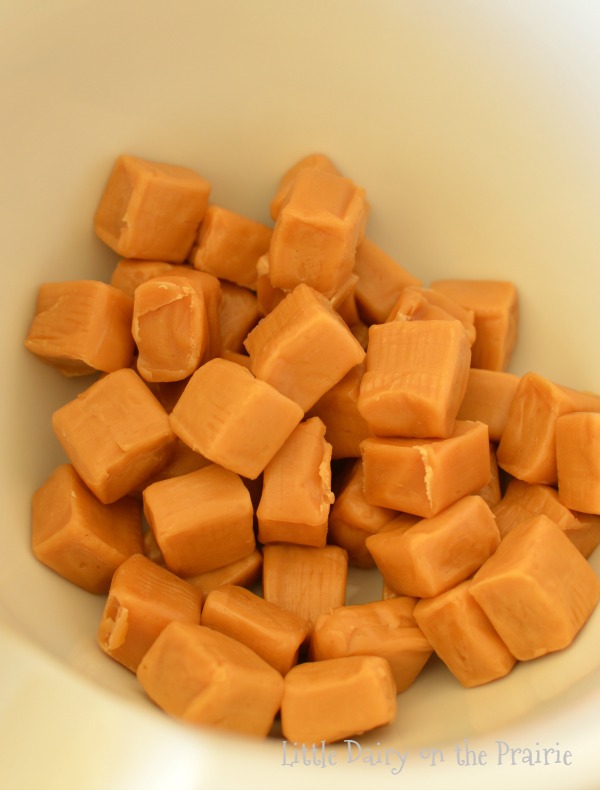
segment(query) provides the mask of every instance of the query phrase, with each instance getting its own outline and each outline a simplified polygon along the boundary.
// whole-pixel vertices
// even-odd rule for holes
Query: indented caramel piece
[[[535,373],[527,373],[521,377],[512,400],[497,454],[499,466],[513,476],[526,482],[553,485],[557,484],[556,449],[556,421],[559,416],[577,411],[600,411],[600,396],[560,386]]]
[[[556,422],[556,446],[558,489],[559,498],[567,507],[586,513],[600,515],[600,413],[577,412],[559,417]]]
[[[415,286],[407,286],[402,291],[386,320],[459,320],[463,326],[470,344],[474,343],[476,336],[473,311],[466,309],[441,292]]]
[[[326,426],[326,439],[332,446],[332,458],[357,458],[361,456],[360,445],[361,441],[371,434],[366,422],[358,410],[357,404],[364,367],[364,362],[353,368],[338,382],[322,395],[310,410],[309,415],[321,417]]]
[[[131,555],[142,551],[143,545],[140,504],[132,498],[126,497],[110,505],[103,505],[85,486],[70,464],[59,465],[40,488],[36,489],[32,499],[32,550],[37,559],[66,579],[92,593],[107,593],[114,571]]]
[[[351,465],[336,488],[336,498],[330,513],[328,537],[329,541],[344,548],[348,553],[349,563],[354,566],[366,568],[375,566],[372,557],[365,544],[366,538],[370,535],[376,533],[396,516],[396,512],[390,509],[372,505],[365,499],[363,488],[363,466],[361,460],[357,459]]]
[[[291,184],[298,173],[302,170],[308,168],[316,168],[337,175],[342,175],[327,155],[315,153],[302,158],[286,171],[281,178],[277,191],[270,204],[270,214],[273,220],[277,219],[281,206],[287,198]]]
[[[66,376],[87,375],[96,371],[109,372],[131,365],[135,346],[131,335],[131,321],[133,306],[131,298],[118,289],[99,281],[89,280],[72,281],[42,284],[39,289],[35,311],[25,342],[25,347],[43,361],[54,366]]]
[[[365,238],[357,248],[354,271],[359,277],[355,292],[356,300],[359,312],[363,320],[368,324],[381,323],[385,321],[405,286],[421,286],[421,281],[406,270],[370,239]]]
[[[133,491],[165,464],[176,443],[176,437],[171,429],[167,413],[137,374],[130,368],[109,373],[72,400],[54,412],[52,419],[54,431],[67,456],[85,483],[103,503],[110,503]]]
[[[416,599],[404,596],[365,604],[341,607],[331,613],[318,616],[311,639],[310,655],[313,660],[320,660],[353,655],[374,655],[384,657],[390,664],[398,693],[404,691],[414,682],[432,653],[432,647],[418,626],[413,615]]]
[[[296,743],[333,743],[390,723],[395,717],[397,704],[395,683],[389,663],[379,656],[350,656],[300,664],[293,668],[284,678],[284,691],[281,707],[281,722],[283,735],[288,741]]]
[[[112,273],[110,282],[112,286],[122,291],[132,298],[137,287],[148,280],[172,272],[179,265],[161,261],[148,261],[132,259],[121,259],[115,267]]]
[[[499,442],[502,436],[507,421],[511,403],[518,386],[520,377],[512,373],[476,368],[470,368],[465,394],[457,415],[458,419],[479,421],[488,424],[490,441]]]
[[[252,553],[235,562],[214,570],[188,577],[185,579],[199,591],[204,598],[210,592],[226,584],[248,587],[255,583],[260,577],[262,569],[262,553],[256,548]]]
[[[528,660],[568,646],[587,620],[600,598],[600,581],[587,561],[568,539],[560,528],[543,514],[520,524],[505,537],[496,551],[474,576],[471,592],[512,654],[519,660]]]
[[[298,425],[264,470],[262,494],[256,513],[258,524],[258,539],[261,543],[284,542],[320,547],[326,543],[330,507],[334,499],[331,489],[331,446],[324,440],[325,426],[318,417],[313,417]]]
[[[206,211],[211,187],[209,182],[190,169],[174,165],[152,162],[131,156],[124,155],[117,158],[99,203],[94,219],[94,228],[99,238],[120,255],[126,258],[180,263],[184,261],[195,239],[198,227]]]
[[[509,482],[503,497],[493,509],[501,537],[503,538],[518,525],[537,515],[545,515],[560,527],[586,559],[600,543],[600,516],[578,512],[570,509],[560,501],[558,492],[552,487],[539,484],[531,484],[514,479]]]
[[[144,513],[160,547],[166,566],[180,576],[191,576],[220,568],[241,559],[254,551],[253,510],[250,494],[238,475],[215,464],[211,464],[195,472],[155,483],[143,491]]]
[[[469,592],[473,580],[468,580],[433,598],[419,600],[413,612],[416,620],[438,656],[464,687],[469,688],[484,684],[507,675],[517,661],[500,638],[482,609]]]
[[[123,563],[114,574],[98,630],[98,643],[107,654],[132,671],[136,671],[140,661],[162,630],[173,620],[196,624],[200,623],[200,597],[193,587],[164,568],[160,567],[141,554],[136,554]]]
[[[435,515],[465,495],[475,493],[490,481],[490,453],[487,426],[482,423],[456,421],[453,435],[448,439],[431,440],[367,438],[361,444],[364,470],[364,498],[371,504],[424,517]]]
[[[223,349],[239,352],[243,352],[243,342],[248,333],[256,324],[261,316],[258,306],[256,294],[249,289],[227,282],[221,282],[221,289],[222,297],[219,312],[220,331]]]
[[[199,228],[197,239],[188,259],[195,268],[247,288],[255,289],[257,282],[257,260],[269,250],[272,232],[271,228],[263,224],[219,206],[209,205]]]
[[[289,398],[297,402],[304,412],[308,411],[322,395],[339,381],[354,367],[363,361],[365,352],[325,297],[306,285],[299,285],[278,304],[276,308],[251,331],[244,344],[251,358],[251,368],[256,377],[270,384]]]
[[[364,190],[356,186],[351,180],[317,168],[304,168],[298,171],[291,184],[287,197],[278,214],[269,250],[270,279],[273,286],[290,290],[303,282],[329,297],[352,272],[354,265],[356,248],[364,229],[367,213]]]
[[[386,583],[398,594],[419,597],[431,597],[447,590],[471,576],[496,550],[500,542],[500,538],[493,514],[482,498],[476,495],[464,497],[434,517],[424,519],[408,529],[383,530],[367,539],[367,545]]]
[[[214,462],[243,476],[255,480],[304,416],[302,409],[294,402],[265,382],[255,378],[250,371],[234,362],[222,359],[213,359],[202,366],[194,373],[170,416],[173,431],[189,446]]]
[[[373,433],[382,436],[411,437],[425,438],[432,437],[446,438],[452,435],[455,419],[466,389],[470,358],[469,344],[460,321],[431,320],[427,321],[396,321],[370,327],[365,369],[361,383],[357,407]]]
[[[518,326],[518,295],[513,283],[500,281],[447,279],[431,282],[431,288],[443,293],[465,308],[474,312],[475,320],[476,338],[472,348],[472,367],[494,370],[506,370],[516,343]]]
[[[283,691],[283,677],[248,647],[225,635],[204,626],[181,623],[170,623],[162,632],[143,659],[137,671],[137,677],[149,697],[168,714],[192,724],[213,726],[220,729],[264,737],[268,734],[280,705]]]
[[[263,594],[265,599],[309,622],[312,629],[317,616],[344,605],[345,599],[348,563],[347,554],[342,548],[328,545],[322,548],[317,548],[287,544],[269,544],[263,548]]]
[[[203,624],[227,635],[248,646],[284,676],[297,663],[299,650],[308,635],[308,623],[293,613],[284,610],[241,586],[226,585],[209,593],[205,602],[202,613]]]
[[[157,278],[143,283],[135,290],[132,333],[138,349],[137,371],[145,379],[151,381],[179,381],[189,377],[198,367],[205,354],[208,344],[208,325],[204,298],[182,278],[170,281]]]
[[[177,284],[182,282],[192,287],[197,293],[199,298],[204,304],[206,316],[207,348],[200,361],[204,362],[220,355],[222,350],[220,318],[220,306],[222,298],[222,290],[221,283],[218,278],[209,273],[198,271],[186,265],[172,267],[171,272],[160,275],[157,279],[168,282]]]

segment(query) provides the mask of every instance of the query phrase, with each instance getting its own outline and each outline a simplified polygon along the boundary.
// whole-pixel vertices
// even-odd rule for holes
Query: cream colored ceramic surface
[[[513,368],[518,373],[533,369],[563,384],[600,391],[598,296],[600,292],[600,107],[600,21],[597,4],[582,1],[294,0],[151,1],[3,0],[0,4],[0,151],[2,379],[1,391],[2,451],[0,554],[0,787],[12,790],[102,790],[109,788],[355,787],[498,788],[593,788],[600,745],[600,617],[594,617],[571,650],[519,668],[503,682],[466,692],[435,662],[401,699],[395,726],[357,739],[363,751],[338,748],[326,768],[291,763],[279,740],[262,743],[183,729],[151,708],[130,676],[98,653],[94,638],[101,601],[70,586],[31,559],[29,548],[29,497],[61,458],[49,424],[52,410],[73,396],[77,387],[41,365],[21,348],[41,280],[108,276],[115,258],[92,236],[91,217],[110,164],[121,151],[191,165],[214,182],[214,201],[262,220],[280,173],[303,154],[322,150],[367,190],[372,206],[370,235],[423,280],[449,275],[515,280],[521,294],[522,332]],[[503,743],[514,749],[549,747],[571,752],[570,765],[506,765]],[[349,588],[352,601],[377,594],[358,573]],[[459,766],[456,751],[467,740],[483,765]],[[402,773],[395,753],[408,753]],[[381,762],[368,764],[368,748]]]

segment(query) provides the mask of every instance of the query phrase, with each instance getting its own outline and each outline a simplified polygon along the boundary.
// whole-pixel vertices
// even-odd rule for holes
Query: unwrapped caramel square
[[[245,477],[255,480],[303,417],[303,412],[297,404],[265,382],[255,378],[249,370],[234,362],[217,357],[203,365],[194,373],[170,415],[172,429],[190,447],[212,461]]]
[[[133,491],[166,463],[176,443],[176,437],[171,429],[167,413],[139,376],[131,368],[125,368],[106,375],[72,400],[54,412],[52,422],[55,433],[69,459],[86,484],[103,503],[110,503]]]
[[[97,236],[122,257],[129,258],[180,263],[185,260],[194,242],[199,224],[207,208],[211,186],[209,182],[189,168],[155,162],[123,154],[116,160],[95,213],[94,225]]]

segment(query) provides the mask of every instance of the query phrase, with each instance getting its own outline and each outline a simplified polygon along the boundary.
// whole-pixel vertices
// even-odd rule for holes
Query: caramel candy
[[[518,296],[514,283],[502,281],[445,279],[431,282],[431,288],[444,294],[466,309],[474,311],[476,338],[472,348],[472,367],[494,370],[506,370],[510,361],[516,343],[518,327]]]
[[[550,486],[538,484],[530,484],[513,478],[508,484],[503,497],[493,509],[498,527],[502,538],[520,524],[538,515],[545,515],[560,527],[586,559],[600,543],[600,516],[581,512],[570,509],[562,502],[556,489]]]
[[[434,516],[463,496],[475,493],[489,482],[491,474],[490,455],[487,426],[482,423],[456,421],[452,436],[445,439],[399,439],[367,438],[361,443],[364,472],[364,498],[371,504],[424,517]]]
[[[490,476],[488,482],[475,492],[484,499],[490,508],[496,507],[502,499],[502,489],[500,477],[500,470],[497,463],[496,452],[496,445],[491,442],[489,446]]]
[[[301,170],[309,168],[316,168],[340,176],[342,175],[328,156],[320,153],[314,153],[302,158],[298,161],[286,171],[281,178],[275,195],[270,204],[270,214],[273,220],[276,220],[282,205],[286,201],[294,179]]]
[[[350,370],[343,378],[324,393],[309,411],[309,415],[321,417],[326,426],[326,439],[332,446],[332,458],[360,458],[361,454],[360,445],[361,441],[370,435],[368,425],[358,410],[358,399],[362,377],[364,370],[364,362]]]
[[[395,321],[370,327],[365,373],[362,378],[358,400],[358,408],[373,434],[390,437],[445,438],[452,435],[455,419],[466,389],[470,360],[469,343],[461,323],[456,320],[429,320],[425,321]]]
[[[138,350],[137,370],[144,379],[151,381],[180,381],[189,377],[198,367],[205,354],[208,343],[208,324],[203,295],[187,284],[183,278],[173,281],[159,279],[150,279],[135,290],[132,331]]]
[[[303,283],[326,295],[331,295],[353,271],[356,249],[364,229],[368,211],[364,191],[347,178],[316,168],[302,168],[293,179],[285,200],[278,213],[269,250],[270,278],[272,286],[290,290]]]
[[[165,465],[155,474],[145,480],[139,490],[135,492],[141,494],[143,489],[156,482],[173,478],[201,469],[210,464],[211,462],[203,456],[189,448],[185,443],[178,439]]]
[[[135,290],[138,286],[150,279],[163,275],[168,274],[178,267],[178,264],[173,264],[162,261],[148,261],[132,259],[121,259],[112,271],[110,282],[112,286],[122,291],[132,298],[134,297]]]
[[[117,158],[104,190],[94,217],[94,228],[99,238],[124,258],[181,263],[185,260],[195,239],[198,227],[206,211],[211,188],[210,183],[190,169],[175,165],[158,163],[126,155]]]
[[[368,536],[377,532],[397,515],[395,510],[370,504],[365,497],[363,487],[363,464],[359,458],[352,462],[336,488],[335,501],[330,512],[328,537],[329,541],[344,548],[348,553],[349,563],[354,566],[363,568],[374,567],[374,562],[365,542]]]
[[[410,273],[369,238],[365,238],[357,248],[354,271],[358,276],[358,281],[356,287],[356,299],[359,312],[363,320],[368,324],[381,323],[385,321],[404,288],[408,286],[420,286],[422,281]]]
[[[320,547],[326,544],[330,508],[334,498],[331,488],[331,446],[324,440],[325,426],[318,417],[313,417],[299,424],[264,470],[262,494],[256,513],[258,524],[258,538],[261,543],[285,542]]]
[[[308,411],[320,397],[338,382],[354,367],[363,361],[365,352],[326,298],[307,285],[299,285],[280,302],[249,334],[244,344],[251,358],[251,369],[257,378],[267,382],[300,406],[303,412]]]
[[[390,664],[398,693],[410,687],[425,665],[432,653],[431,645],[418,626],[413,613],[416,602],[415,598],[401,596],[364,604],[340,607],[329,614],[319,615],[311,639],[310,655],[315,661],[352,655],[376,655],[385,658]]]
[[[121,565],[113,577],[99,626],[97,637],[100,647],[113,659],[135,672],[141,660],[160,633],[170,622],[177,621],[198,624],[201,616],[200,597],[193,587],[166,569],[159,566],[143,555],[135,554]]]
[[[211,274],[193,269],[188,266],[174,266],[170,273],[160,275],[161,280],[175,283],[183,281],[191,286],[198,294],[199,299],[204,302],[207,326],[207,348],[200,362],[204,362],[214,358],[220,356],[223,347],[221,335],[221,324],[220,313],[222,297],[222,285],[220,280]]]
[[[600,598],[600,581],[587,561],[569,540],[561,529],[546,516],[540,515],[520,524],[505,537],[496,551],[475,574],[470,591],[512,654],[519,660],[527,660],[567,647],[586,622]]]
[[[299,664],[290,670],[284,681],[284,691],[281,707],[281,724],[284,737],[293,743],[329,743],[339,741],[389,723],[395,719],[397,702],[395,682],[388,661],[380,656],[349,656]]]
[[[153,532],[167,567],[180,576],[192,576],[217,569],[246,557],[254,551],[253,510],[250,494],[238,475],[215,464],[211,464],[196,471],[150,485],[143,491],[144,513]]]
[[[270,603],[254,593],[240,586],[224,585],[208,594],[203,608],[202,617],[203,624],[228,635],[251,648],[268,663],[284,676],[298,661],[299,651],[307,636],[309,627],[307,622],[296,615]]]
[[[465,395],[457,414],[457,419],[479,421],[488,424],[490,441],[496,442],[500,441],[506,425],[512,401],[520,381],[520,377],[511,373],[472,367],[469,372]]]
[[[556,445],[558,492],[560,500],[570,508],[589,514],[600,515],[600,413],[576,412],[558,418],[556,424]]]
[[[111,503],[136,489],[167,462],[177,440],[169,424],[169,416],[138,375],[132,369],[126,368],[107,374],[75,398],[54,412],[52,419],[54,431],[67,456],[85,483],[103,503]]]
[[[269,258],[268,253],[260,257],[257,263],[257,282],[256,289],[257,307],[262,317],[268,314],[285,298],[287,292],[283,289],[274,287],[271,283],[269,273]]]
[[[385,321],[398,320],[459,320],[463,326],[470,344],[474,343],[476,336],[473,311],[465,309],[443,293],[421,287],[408,285],[404,288]]]
[[[89,280],[74,281],[42,284],[39,289],[34,317],[25,340],[25,347],[43,361],[54,366],[66,376],[88,375],[96,371],[111,372],[130,365],[133,359],[134,343],[131,334],[131,325],[133,305],[131,298],[118,289],[99,281]]]
[[[68,580],[92,593],[104,593],[108,591],[113,574],[127,558],[143,550],[141,511],[139,503],[129,496],[107,505],[102,504],[83,483],[71,464],[61,464],[34,494],[32,500],[32,550],[37,559]]]
[[[435,516],[423,519],[412,527],[384,530],[367,538],[367,545],[386,583],[398,594],[426,598],[438,595],[470,577],[496,550],[501,542],[493,514],[482,498],[473,494],[463,498]]]
[[[248,355],[241,352],[237,352],[226,349],[222,351],[221,357],[226,360],[233,363],[238,364],[250,371],[250,359]]]
[[[255,290],[257,283],[257,260],[269,250],[272,232],[268,226],[220,206],[209,205],[202,220],[196,241],[188,258],[194,268],[207,272],[221,279],[227,280],[241,286]]]
[[[415,619],[437,654],[463,686],[470,688],[487,683],[507,675],[517,662],[500,638],[482,609],[470,593],[473,580],[467,580],[449,590],[434,597],[418,601],[414,611]]]
[[[557,484],[556,443],[556,421],[561,415],[579,411],[600,412],[600,396],[575,390],[559,385],[535,373],[527,373],[521,377],[511,402],[503,433],[498,448],[497,457],[499,466],[513,476],[526,482],[553,485]]]
[[[265,737],[269,732],[280,706],[283,692],[283,678],[278,672],[248,647],[226,635],[205,626],[173,621],[164,629],[143,658],[138,668],[137,677],[149,697],[168,714],[192,724],[212,726],[224,730]]]
[[[241,559],[222,567],[186,578],[188,582],[198,590],[204,599],[212,591],[226,585],[249,587],[259,580],[262,569],[262,553],[256,548],[252,553],[247,555]]]
[[[350,327],[361,321],[358,311],[355,292],[358,279],[357,274],[352,274],[347,279],[330,298],[330,303],[346,324]]]
[[[257,323],[261,316],[256,295],[253,291],[235,284],[227,282],[221,282],[221,301],[219,311],[219,319],[221,339],[223,348],[235,352],[240,352],[244,351],[243,342],[247,335]]]
[[[348,562],[347,553],[342,548],[330,545],[320,548],[281,543],[268,545],[263,548],[263,595],[266,600],[294,613],[310,623],[311,631],[318,614],[329,612],[345,603]]]
[[[267,383],[254,377],[249,370],[234,362],[217,358],[201,366],[192,376],[170,416],[173,431],[194,450],[212,461],[245,477],[252,479],[257,478],[303,417],[303,412],[299,406]]]
[[[220,356],[223,349],[221,334],[221,303],[223,296],[223,291],[220,279],[207,272],[199,272],[189,266],[174,266],[171,272],[166,275],[161,275],[161,279],[175,282],[174,278],[182,278],[198,292],[198,296],[203,300],[206,311],[206,318],[208,325],[208,344],[202,362]]]

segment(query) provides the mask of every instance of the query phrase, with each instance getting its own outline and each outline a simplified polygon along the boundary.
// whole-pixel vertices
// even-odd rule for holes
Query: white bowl
[[[113,159],[122,152],[191,166],[213,182],[215,202],[262,220],[280,174],[301,156],[316,151],[328,153],[343,171],[366,188],[372,208],[369,235],[423,281],[445,276],[512,279],[521,298],[521,333],[511,369],[519,374],[532,369],[562,384],[600,392],[599,339],[600,150],[600,16],[592,3],[577,0],[498,2],[407,0],[223,0],[151,1],[5,0],[0,10],[0,55],[2,262],[2,524],[0,540],[0,787],[54,790],[119,788],[364,787],[371,781],[382,787],[594,787],[600,741],[600,620],[597,612],[570,649],[520,666],[505,680],[467,692],[435,661],[400,700],[397,723],[358,740],[364,752],[339,748],[324,770],[313,765],[289,765],[280,740],[261,742],[182,727],[149,704],[132,676],[101,654],[94,641],[102,600],[73,587],[34,560],[30,550],[29,497],[63,457],[50,428],[50,414],[81,386],[39,363],[22,348],[39,282],[86,277],[108,278],[116,257],[93,236],[91,218]],[[553,747],[561,752],[560,763],[533,766],[499,757],[504,745],[517,749]],[[480,764],[460,767],[456,751],[467,739]],[[360,600],[360,579],[352,578],[349,599]],[[401,774],[392,750],[409,754]],[[382,762],[365,762],[370,747]]]

